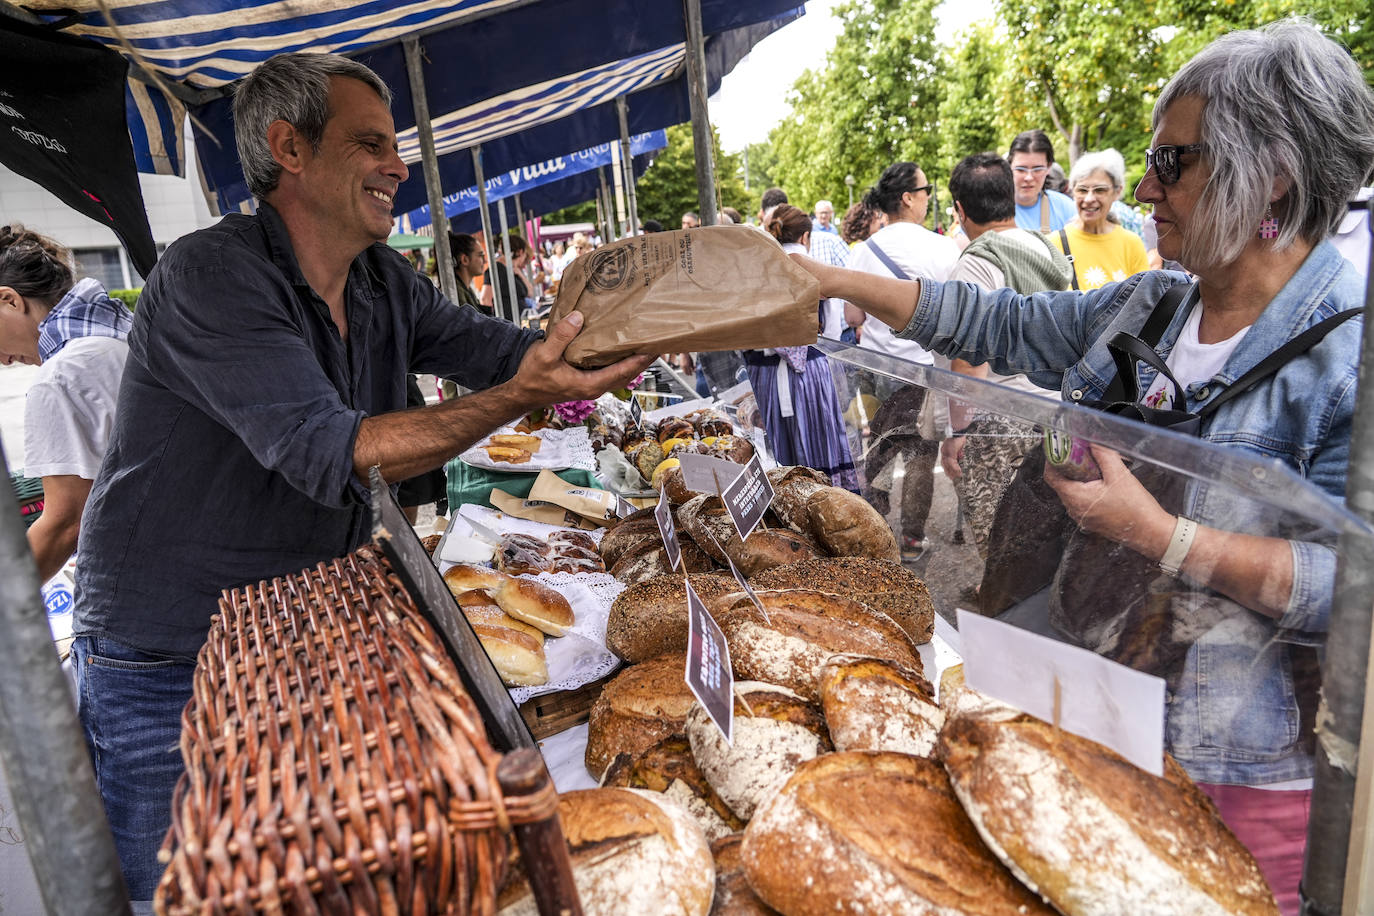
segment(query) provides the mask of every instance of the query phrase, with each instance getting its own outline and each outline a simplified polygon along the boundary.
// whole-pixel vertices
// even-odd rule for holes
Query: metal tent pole
[[[683,0],[686,32],[686,63],[690,107],[693,130],[694,157],[697,177],[700,221],[703,226],[716,225],[718,212],[713,155],[713,140],[709,119],[700,0]]]
[[[445,210],[421,60],[421,50],[417,38],[411,37],[402,41],[415,116],[434,239],[434,253],[438,263],[437,270],[441,292],[452,302],[458,302],[457,279],[453,257],[448,241],[449,223]]]
[[[522,204],[520,193],[515,193],[514,198],[514,204],[516,216],[516,224],[519,233],[530,247],[531,254],[522,273],[530,289],[533,298],[537,301],[538,297],[534,288],[534,264],[535,244]]]
[[[6,494],[0,498],[0,634],[0,753],[0,758],[46,912],[60,916],[82,913],[127,914],[130,905],[116,850],[96,784],[88,750],[71,701],[71,688],[61,669],[41,598],[38,574],[12,488],[4,487]]]
[[[614,215],[604,166],[596,168],[599,181],[601,206],[603,218],[603,225],[601,229],[605,242],[613,241],[615,237],[613,230]]]
[[[493,248],[493,237],[482,159],[482,148],[479,144],[471,149],[473,164],[479,199],[479,209],[484,238],[483,251],[488,260],[490,276],[495,277],[495,272],[490,270]],[[493,300],[493,315],[503,316],[505,311],[499,283],[492,282]]]
[[[622,176],[625,184],[628,207],[630,235],[635,236],[639,235],[639,227],[634,170],[628,126],[628,109],[627,98],[622,95],[616,99],[616,104],[620,136],[620,157],[622,165]]]
[[[506,198],[496,201],[501,232],[501,245],[504,258],[504,267],[508,280],[510,297],[508,318],[511,322],[518,324],[519,318],[519,310],[521,303],[517,301],[517,289],[510,245],[509,227],[506,208]],[[492,274],[495,283],[495,270]]]

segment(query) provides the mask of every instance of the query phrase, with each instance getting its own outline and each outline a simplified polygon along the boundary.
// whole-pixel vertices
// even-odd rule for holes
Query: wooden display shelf
[[[530,699],[519,707],[519,712],[536,740],[542,740],[588,721],[591,708],[600,694],[602,689],[619,670],[573,690],[543,695]]]

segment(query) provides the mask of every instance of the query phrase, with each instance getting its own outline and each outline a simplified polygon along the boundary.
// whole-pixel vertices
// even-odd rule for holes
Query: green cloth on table
[[[474,504],[494,508],[490,501],[490,493],[494,487],[518,497],[527,497],[538,475],[538,470],[523,472],[494,471],[472,466],[457,457],[449,461],[446,467],[448,499],[451,513],[456,513],[459,507],[466,504]],[[561,479],[574,486],[596,489],[605,489],[588,470],[568,469],[555,472]]]

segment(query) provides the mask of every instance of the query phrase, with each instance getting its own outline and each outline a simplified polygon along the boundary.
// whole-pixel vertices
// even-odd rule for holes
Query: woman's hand
[[[1163,556],[1173,532],[1176,517],[1166,511],[1128,469],[1117,452],[1104,446],[1090,445],[1092,455],[1102,472],[1101,479],[1081,482],[1066,477],[1050,466],[1046,466],[1045,479],[1062,501],[1068,514],[1082,529],[1124,544],[1154,562]]]

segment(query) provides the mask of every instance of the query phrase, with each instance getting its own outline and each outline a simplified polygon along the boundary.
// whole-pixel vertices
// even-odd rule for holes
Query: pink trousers
[[[1284,916],[1295,916],[1300,911],[1299,887],[1302,871],[1311,796],[1311,790],[1271,791],[1250,787],[1199,783],[1199,787],[1212,799],[1225,823],[1254,856],[1277,901]]]

